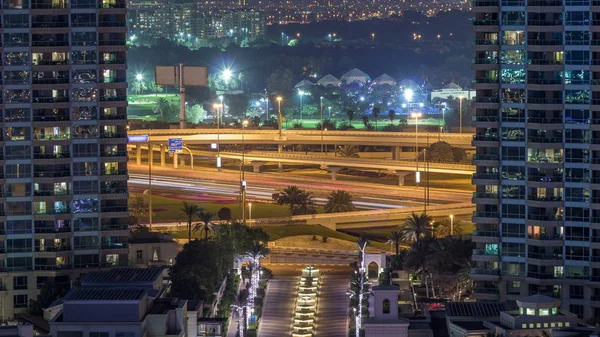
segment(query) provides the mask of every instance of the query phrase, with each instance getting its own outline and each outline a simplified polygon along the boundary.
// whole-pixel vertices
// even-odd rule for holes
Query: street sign
[[[171,153],[179,153],[183,151],[183,142],[182,138],[169,138],[168,141],[168,152]]]
[[[147,143],[149,138],[148,135],[130,135],[132,136],[128,136],[128,142],[131,143]]]

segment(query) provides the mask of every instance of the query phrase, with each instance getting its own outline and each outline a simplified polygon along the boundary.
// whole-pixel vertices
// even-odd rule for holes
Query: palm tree
[[[197,214],[200,219],[202,222],[195,225],[193,232],[200,230],[205,232],[205,238],[208,238],[208,235],[210,231],[214,229],[214,228],[211,222],[215,215],[214,213],[208,212],[201,211],[201,212]]]
[[[355,210],[355,208],[352,202],[352,195],[346,191],[340,190],[336,190],[331,192],[327,199],[324,209],[325,213],[348,212]]]
[[[403,227],[401,230],[403,240],[409,242],[416,242],[423,238],[431,235],[430,222],[431,224],[431,217],[424,212],[418,215],[414,211],[410,216],[408,216],[404,222]]]
[[[198,216],[198,215],[203,209],[198,206],[198,205],[190,203],[184,201],[181,210],[186,218],[188,231],[188,241],[191,241],[192,233],[192,224],[194,216]]]
[[[417,274],[421,273],[427,268],[428,260],[430,259],[430,255],[431,251],[430,248],[431,240],[420,240],[413,243],[408,253],[404,259],[403,267],[410,272]]]
[[[244,311],[247,306],[247,302],[248,294],[246,290],[241,290],[237,295],[234,300],[230,307],[232,310],[232,317],[237,318],[238,326],[239,337],[243,337],[245,329],[244,328]]]
[[[281,205],[289,205],[290,213],[292,215],[294,215],[295,206],[300,204],[300,200],[301,196],[304,192],[304,191],[296,186],[289,186],[285,188],[284,187],[283,191],[273,196],[274,201]]]
[[[155,105],[153,108],[153,112],[156,114],[160,114],[161,117],[163,117],[165,111],[166,112],[169,108],[170,104],[166,98],[162,97],[156,100]]]
[[[294,215],[298,215],[313,214],[317,213],[315,205],[315,199],[311,192],[302,191],[299,197],[299,204],[295,208],[293,212]]]
[[[366,248],[370,242],[362,236],[357,240],[357,244],[359,249],[359,269],[362,270],[367,267],[363,265],[364,263],[364,256],[366,249]]]
[[[388,239],[388,243],[392,243],[394,245],[395,249],[395,255],[398,256],[399,254],[399,250],[400,242],[402,239],[402,233],[399,231],[393,231],[389,234]]]
[[[338,154],[342,157],[354,158],[358,158],[359,156],[359,149],[355,146],[343,145],[345,146],[340,146],[338,149]]]
[[[251,273],[251,279],[249,291],[248,306],[250,307],[254,307],[254,303],[257,291],[258,284],[260,280],[260,259],[268,255],[270,251],[265,244],[259,241],[255,240],[246,252],[245,255],[250,259],[251,263],[250,267]]]

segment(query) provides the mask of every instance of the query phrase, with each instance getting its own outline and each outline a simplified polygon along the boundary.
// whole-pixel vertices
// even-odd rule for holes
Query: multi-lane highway
[[[214,195],[230,197],[233,199],[237,198],[240,192],[239,184],[225,181],[223,182],[204,181],[195,179],[174,177],[157,175],[152,175],[152,187],[155,192],[163,190],[172,192],[177,191],[180,193]],[[366,196],[357,196],[354,205],[360,209],[389,209],[402,208],[415,203],[407,200],[399,200],[398,198]],[[260,187],[255,185],[249,184],[246,190],[247,198],[259,201],[271,201],[273,193],[277,193],[282,189],[274,187]],[[129,184],[134,188],[146,189],[148,186],[148,175],[142,174],[130,174]],[[314,192],[318,195],[315,199],[317,204],[323,205],[327,200],[319,190]]]

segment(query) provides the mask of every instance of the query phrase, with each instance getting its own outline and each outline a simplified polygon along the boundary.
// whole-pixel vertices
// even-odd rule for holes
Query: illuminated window
[[[565,326],[568,327],[570,326],[570,322],[565,322]]]
[[[562,327],[563,327],[563,323],[562,322],[558,322],[557,325],[559,328]]]
[[[543,327],[542,326],[541,323],[536,323],[536,327],[539,328]]]
[[[556,315],[557,313],[557,308],[552,308],[552,315]]]
[[[553,328],[557,327],[556,326],[556,323],[552,322],[551,324],[550,322],[550,326]]]
[[[526,309],[526,314],[529,315],[535,315],[535,309],[529,308]]]
[[[522,324],[522,328],[525,329],[527,328],[527,324]]]
[[[542,316],[548,316],[549,314],[549,309],[539,309],[539,315]]]
[[[529,326],[529,328],[534,328],[534,324],[532,323],[530,323]]]
[[[544,323],[544,328],[548,328],[549,326],[549,324],[548,323]]]

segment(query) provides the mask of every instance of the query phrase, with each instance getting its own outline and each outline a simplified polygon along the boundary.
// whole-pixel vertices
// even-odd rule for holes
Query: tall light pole
[[[372,39],[372,43],[376,42],[375,41],[375,33],[372,33],[371,35]]]
[[[305,94],[305,92],[301,90],[298,91],[298,92],[300,104],[300,119],[302,122],[303,102],[303,97]]]
[[[246,214],[245,210],[246,204],[246,189],[245,172],[244,168],[245,164],[245,152],[244,131],[248,124],[248,120],[242,120],[242,159],[240,165],[240,184],[241,204],[242,222],[245,226],[246,222]]]
[[[281,47],[283,47],[284,41],[284,35],[285,35],[283,31],[281,34]]]
[[[279,95],[276,99],[278,103],[278,123],[279,137],[281,140],[282,136],[282,118],[281,105],[282,97],[280,96]]]
[[[324,144],[323,139],[324,126],[323,111],[323,96],[321,96],[320,99],[320,104],[321,122],[321,153],[323,153]]]
[[[269,119],[269,100],[268,95],[265,95],[266,109],[266,118],[268,122]]]
[[[422,114],[420,113],[413,113],[412,112],[411,117],[415,118],[415,141],[416,161],[416,183],[418,187],[420,174],[419,171],[419,153],[420,155],[418,148],[418,118],[422,116]]]
[[[249,217],[248,216],[250,222],[251,220],[252,222],[252,203],[248,203]]]
[[[453,221],[454,215],[451,214],[450,217],[450,222],[451,226],[450,233],[451,231],[450,235],[453,236],[453,230],[454,226]]]
[[[463,134],[462,133],[462,124],[463,126],[462,119],[462,102],[463,96],[459,96],[459,133]]]
[[[331,106],[329,106],[328,109],[328,119],[331,119]]]
[[[138,82],[140,87],[141,93],[142,97],[143,95],[143,87],[142,83],[143,79],[143,75],[141,73],[137,73],[139,74],[136,74],[136,79]]]

